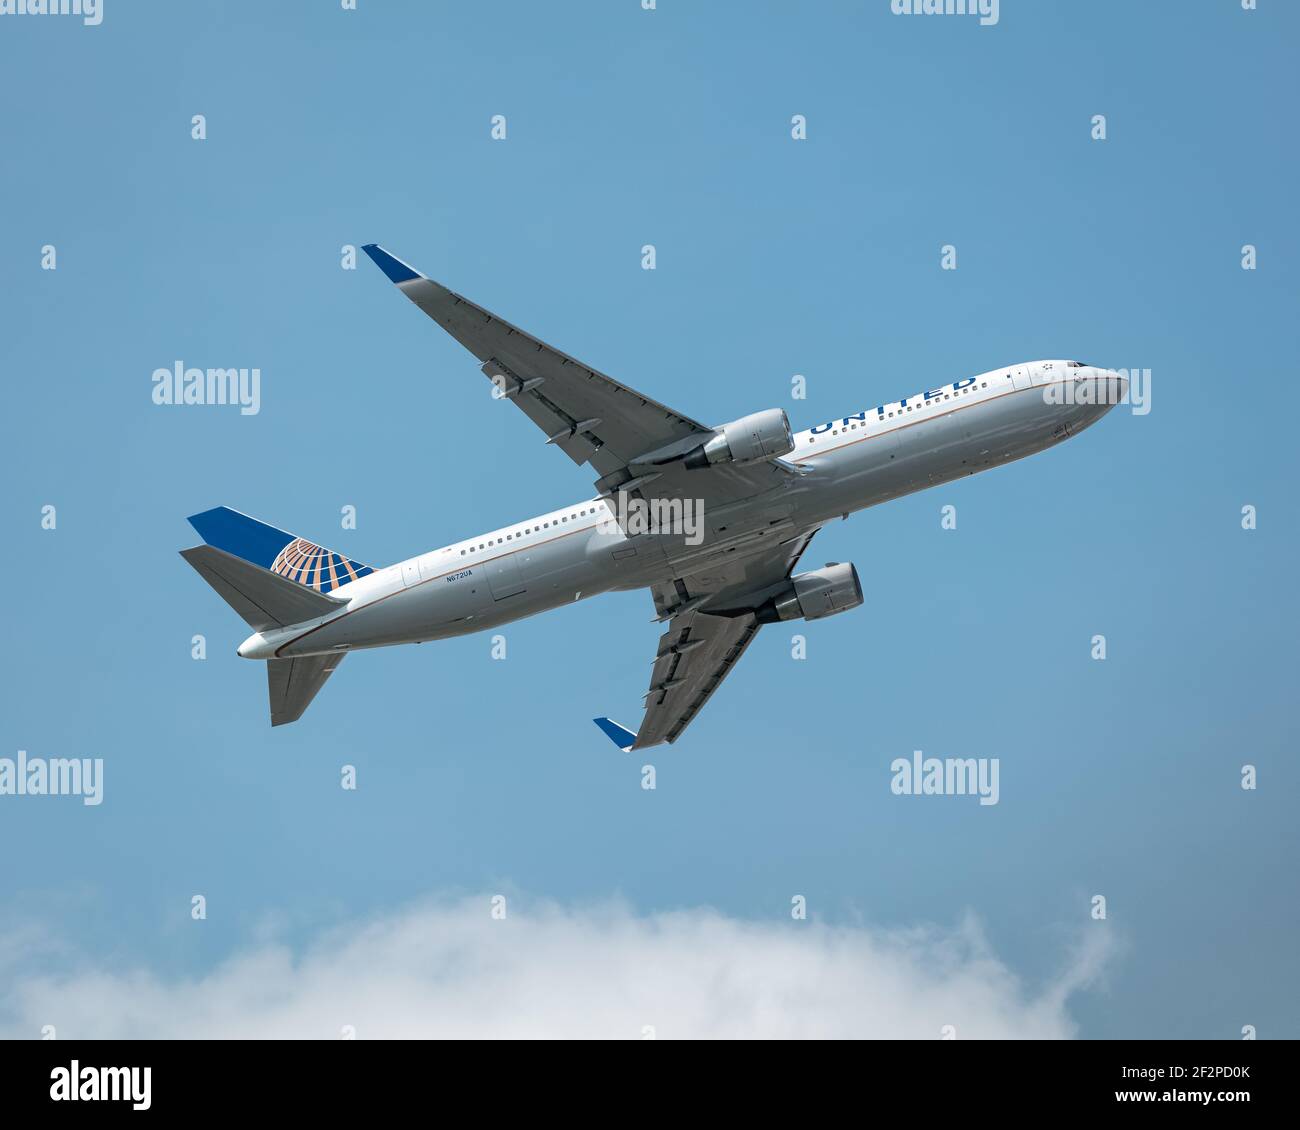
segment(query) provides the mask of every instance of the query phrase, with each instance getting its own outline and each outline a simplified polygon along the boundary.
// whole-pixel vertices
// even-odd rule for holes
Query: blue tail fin
[[[327,549],[226,507],[219,507],[192,516],[187,519],[206,543],[249,562],[323,593],[372,573],[373,569]]]

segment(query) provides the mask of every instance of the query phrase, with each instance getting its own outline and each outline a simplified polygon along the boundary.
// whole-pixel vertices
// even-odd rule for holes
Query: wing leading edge
[[[621,468],[643,452],[694,436],[709,436],[711,429],[655,401],[537,339],[467,299],[419,273],[376,244],[362,247],[405,296],[483,363],[482,370],[545,434],[548,440],[577,463],[589,462],[602,474]]]
[[[663,466],[638,463],[642,457],[667,451],[681,454],[714,436],[713,429],[644,395],[551,346],[420,273],[374,243],[362,248],[402,293],[481,362],[480,370],[495,383],[502,398],[512,401],[545,435],[546,443],[557,447],[578,464],[588,463],[601,475],[596,484],[603,494],[625,489],[644,498],[697,497],[711,505],[740,500],[781,485],[792,470],[778,462],[737,466],[720,464],[705,470],[685,470],[679,463]]]

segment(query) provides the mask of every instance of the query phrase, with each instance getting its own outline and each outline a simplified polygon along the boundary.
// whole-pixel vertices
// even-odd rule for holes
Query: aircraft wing
[[[329,654],[270,660],[267,664],[269,697],[272,727],[295,721],[303,714],[325,682],[345,657],[344,651]]]
[[[635,733],[604,717],[594,721],[622,750],[631,751],[675,741],[695,718],[743,654],[761,626],[755,613],[759,606],[782,587],[816,531],[754,555],[652,589],[659,619],[668,621],[668,628],[660,637],[641,726]]]
[[[636,458],[678,442],[688,447],[712,437],[712,429],[641,394],[530,335],[456,293],[427,278],[380,247],[371,243],[363,248],[396,287],[480,361],[483,373],[545,434],[547,443],[557,446],[577,464],[588,463],[602,476],[598,484],[603,491],[643,476],[626,470]],[[673,465],[655,474],[653,483],[638,487],[644,497],[701,497],[706,504],[747,498],[781,482],[792,470],[786,465],[767,463],[740,467],[723,464],[692,472]]]

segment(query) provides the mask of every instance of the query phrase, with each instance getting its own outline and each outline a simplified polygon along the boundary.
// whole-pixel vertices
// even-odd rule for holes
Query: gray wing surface
[[[699,713],[740,659],[761,627],[754,610],[776,591],[780,590],[814,535],[810,533],[758,554],[652,589],[657,612],[668,624],[659,641],[642,721],[631,743],[615,741],[626,749],[638,750],[676,741]]]
[[[638,457],[674,444],[691,445],[711,437],[713,429],[654,400],[545,343],[462,296],[419,273],[373,243],[363,248],[403,294],[480,361],[482,370],[552,443],[578,464],[589,463],[602,477],[596,484],[604,491],[643,477],[644,467],[633,466]],[[653,482],[634,488],[644,497],[696,497],[709,504],[746,498],[779,484],[791,471],[778,463],[739,467],[722,465],[692,472],[675,465],[656,472]]]

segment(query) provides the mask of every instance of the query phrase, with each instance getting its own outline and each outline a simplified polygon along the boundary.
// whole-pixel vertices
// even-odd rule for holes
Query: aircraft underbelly
[[[1013,395],[873,436],[811,461],[812,473],[788,493],[733,504],[703,514],[705,536],[698,546],[689,545],[684,534],[627,536],[590,529],[501,553],[497,558],[446,574],[446,563],[431,561],[431,575],[312,632],[283,652],[288,655],[443,638],[489,629],[609,590],[639,588],[707,568],[716,557],[756,550],[768,543],[792,539],[832,517],[858,510],[1049,448],[1091,421],[1084,411],[1066,407],[1046,410],[1041,397],[1026,389],[1025,395]]]

